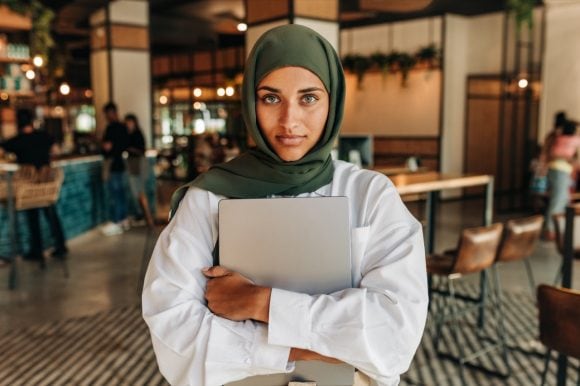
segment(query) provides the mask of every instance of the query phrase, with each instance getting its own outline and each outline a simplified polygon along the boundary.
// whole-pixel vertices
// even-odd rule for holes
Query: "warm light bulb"
[[[228,86],[225,90],[225,94],[228,96],[233,96],[234,94],[234,88],[230,86]]]
[[[93,95],[93,93],[91,89],[86,89],[84,93],[84,96],[87,98],[91,98]]]
[[[8,101],[9,95],[6,93],[1,93],[0,96],[0,100],[6,101],[7,99]]]
[[[27,70],[25,74],[25,77],[30,80],[31,80],[35,79],[35,75],[36,76],[34,71],[32,70]]]
[[[522,88],[522,89],[527,87],[529,83],[527,79],[523,78],[518,81],[518,87]]]
[[[196,110],[200,110],[202,106],[203,105],[199,102],[194,102],[193,107]]]
[[[224,88],[222,87],[221,87],[217,89],[217,95],[221,97],[223,97],[224,96],[226,92]]]
[[[202,94],[202,90],[199,88],[195,88],[193,91],[193,95],[196,97],[201,97]]]
[[[59,89],[60,93],[65,96],[69,94],[71,90],[69,85],[65,82],[64,82],[60,85]]]
[[[161,95],[159,99],[160,104],[164,105],[167,104],[168,100],[167,96],[163,95]]]
[[[44,64],[44,60],[43,59],[40,55],[36,55],[35,57],[34,55],[33,62],[34,66],[39,67],[40,67]]]
[[[238,31],[243,32],[247,31],[247,24],[245,23],[240,22],[239,24],[238,22],[237,29]]]

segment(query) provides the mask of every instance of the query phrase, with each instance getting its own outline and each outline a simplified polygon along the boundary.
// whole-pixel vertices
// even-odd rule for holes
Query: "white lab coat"
[[[146,275],[142,301],[144,318],[150,329],[153,345],[161,372],[172,385],[217,386],[249,376],[292,371],[294,364],[288,361],[290,347],[307,349],[351,364],[371,377],[380,385],[398,385],[400,375],[407,370],[420,341],[425,324],[428,302],[424,248],[421,225],[407,210],[390,180],[382,174],[360,169],[346,162],[334,161],[335,170],[332,182],[314,192],[299,196],[347,196],[349,200],[352,235],[352,274],[356,288],[343,290],[329,295],[312,296],[273,288],[271,295],[269,325],[253,321],[235,322],[214,315],[206,306],[204,295],[206,280],[201,270],[212,265],[212,252],[217,239],[218,203],[222,197],[198,188],[190,188],[180,205],[175,217],[161,234],[156,246]]]

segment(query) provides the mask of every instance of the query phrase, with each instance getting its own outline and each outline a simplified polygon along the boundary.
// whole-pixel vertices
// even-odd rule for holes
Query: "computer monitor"
[[[374,164],[373,137],[371,134],[344,134],[339,137],[337,146],[338,150],[338,159],[354,163],[364,168],[372,168]]]

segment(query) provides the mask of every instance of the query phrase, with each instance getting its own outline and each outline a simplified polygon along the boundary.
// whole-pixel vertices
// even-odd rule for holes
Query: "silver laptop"
[[[310,198],[237,199],[223,200],[219,202],[219,251],[220,265],[238,272],[262,285],[310,294],[325,294],[352,287],[350,252],[350,233],[348,199],[344,197],[317,197]],[[291,381],[316,381],[318,386],[352,386],[355,369],[349,365],[335,365],[313,361],[298,361],[294,373],[251,377],[227,385],[230,386],[286,386]]]

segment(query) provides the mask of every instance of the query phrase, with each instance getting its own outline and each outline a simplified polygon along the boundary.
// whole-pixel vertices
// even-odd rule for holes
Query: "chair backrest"
[[[497,261],[512,261],[522,259],[531,255],[540,236],[543,225],[543,216],[538,215],[519,219],[510,220],[505,224],[503,237],[497,256]]]
[[[456,259],[454,265],[453,272],[464,274],[479,272],[491,266],[495,260],[497,251],[501,238],[503,226],[500,222],[489,226],[469,228],[463,230],[458,245]]]
[[[143,194],[140,194],[138,199],[140,207],[147,225],[150,229],[155,227],[155,221],[151,212],[149,204],[147,197]]]
[[[573,290],[555,287],[547,285],[540,285],[537,292],[539,312],[539,321],[540,339],[542,343],[548,347],[566,355],[576,358],[580,358],[580,292]]]

